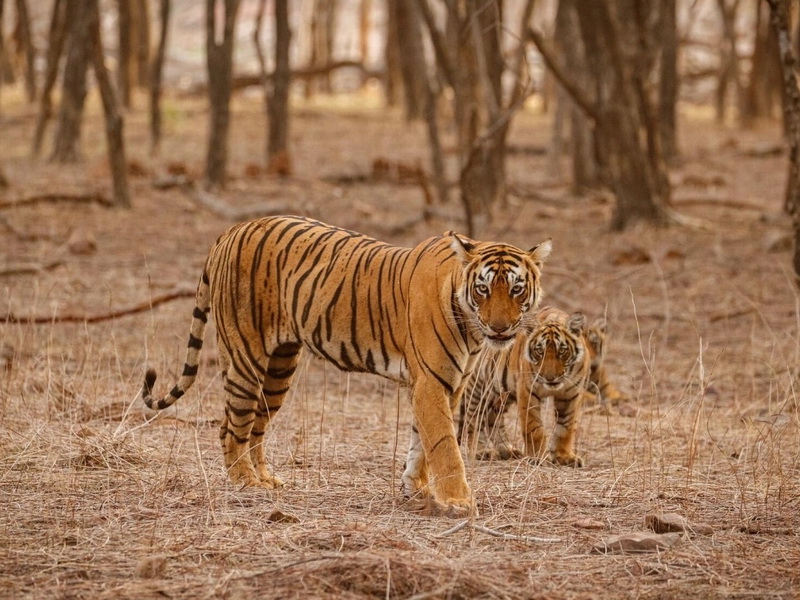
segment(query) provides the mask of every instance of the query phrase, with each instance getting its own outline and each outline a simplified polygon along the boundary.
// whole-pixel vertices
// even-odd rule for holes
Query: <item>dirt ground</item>
[[[181,369],[193,301],[182,297],[148,310],[102,322],[0,324],[0,596],[11,598],[315,598],[795,598],[800,591],[800,443],[796,388],[800,299],[790,270],[789,225],[781,211],[785,164],[777,123],[746,131],[717,126],[700,110],[684,108],[681,125],[682,160],[672,169],[675,207],[686,223],[659,230],[638,226],[623,233],[609,233],[610,201],[601,195],[570,195],[566,162],[560,168],[544,153],[550,140],[549,118],[529,109],[515,120],[508,171],[513,193],[483,237],[529,247],[550,236],[555,247],[542,281],[549,302],[567,310],[606,315],[610,327],[608,367],[620,387],[634,398],[613,417],[589,407],[581,421],[578,449],[588,464],[579,470],[526,461],[466,462],[481,517],[453,531],[458,522],[413,514],[399,495],[399,478],[408,441],[409,411],[405,390],[373,376],[343,374],[317,360],[304,359],[292,393],[266,440],[269,461],[288,486],[278,491],[239,489],[226,479],[217,434],[221,403],[214,342],[206,345],[197,382],[175,410],[153,420],[135,402],[146,364],[160,370],[159,389],[166,389]],[[200,100],[168,98],[165,140],[160,155],[149,152],[143,97],[126,122],[134,206],[128,211],[71,202],[46,202],[0,209],[0,314],[46,317],[103,315],[194,286],[211,241],[232,223],[202,208],[182,189],[157,190],[152,185],[169,167],[199,178],[203,168],[207,116]],[[277,181],[258,172],[263,156],[263,118],[259,96],[241,95],[234,102],[229,189],[219,197],[231,206],[304,214],[406,246],[449,229],[464,230],[455,198],[430,222],[409,223],[424,207],[420,187],[369,179],[374,159],[426,164],[425,131],[367,94],[298,104],[292,117],[295,176]],[[85,162],[66,167],[28,158],[36,112],[6,90],[0,132],[0,165],[11,185],[0,193],[2,204],[46,193],[109,193],[102,126],[93,105],[84,139]],[[600,553],[592,549],[614,535],[645,531],[648,514],[680,513],[696,530],[665,550],[638,554]],[[8,272],[33,265],[32,272]]]

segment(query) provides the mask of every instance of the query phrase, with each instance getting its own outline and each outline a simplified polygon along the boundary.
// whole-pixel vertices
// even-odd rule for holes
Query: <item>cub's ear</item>
[[[584,314],[580,312],[575,312],[570,314],[567,320],[566,324],[568,329],[572,332],[578,335],[582,334],[586,325],[586,318]]]
[[[550,255],[552,248],[552,240],[549,238],[529,250],[529,255],[537,267],[541,268],[544,262]]]
[[[591,328],[596,330],[603,334],[605,334],[607,330],[607,322],[604,316],[598,316],[593,319],[591,323]]]
[[[471,262],[474,256],[475,245],[467,238],[462,237],[453,231],[449,231],[445,236],[450,236],[452,240],[450,245],[458,258],[465,263]]]

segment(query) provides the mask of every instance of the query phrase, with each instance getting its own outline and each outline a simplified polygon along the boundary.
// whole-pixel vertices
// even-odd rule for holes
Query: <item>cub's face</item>
[[[586,348],[584,342],[585,318],[582,313],[573,313],[570,317],[550,319],[540,322],[529,338],[524,356],[530,365],[527,367],[533,380],[547,390],[553,391],[569,383],[577,383],[570,380],[570,374],[576,371],[585,359]]]
[[[461,288],[457,291],[462,309],[467,313],[472,329],[489,344],[497,348],[510,346],[518,332],[530,330],[533,309],[537,308],[541,295],[540,280],[542,263],[550,255],[551,243],[549,239],[526,252],[510,245],[481,243],[474,244],[454,234],[451,246],[462,263],[464,271]]]

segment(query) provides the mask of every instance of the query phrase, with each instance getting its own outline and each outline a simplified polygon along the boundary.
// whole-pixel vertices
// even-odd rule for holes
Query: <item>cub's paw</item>
[[[559,454],[553,453],[551,456],[551,461],[554,463],[565,466],[575,467],[579,468],[584,466],[584,460],[580,456],[573,454]]]
[[[522,457],[525,455],[523,453],[512,445],[504,442],[496,446],[496,450],[497,456],[499,460],[506,460],[517,459]]]
[[[451,499],[446,502],[440,502],[431,497],[410,499],[406,503],[406,508],[410,511],[426,517],[440,517],[456,519],[463,519],[472,516],[478,516],[478,512],[473,503],[470,501]]]

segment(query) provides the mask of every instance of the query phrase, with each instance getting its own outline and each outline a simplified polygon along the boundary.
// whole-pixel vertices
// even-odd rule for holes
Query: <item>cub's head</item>
[[[457,292],[459,303],[466,314],[474,332],[480,335],[491,345],[499,348],[510,346],[518,332],[530,330],[533,310],[538,306],[541,296],[540,278],[542,265],[551,252],[551,241],[547,239],[527,252],[510,245],[502,244],[473,242],[451,232],[452,239],[451,246],[463,266],[463,277]]]
[[[525,368],[529,369],[535,381],[546,389],[554,390],[569,382],[575,383],[574,378],[582,375],[579,371],[587,358],[584,338],[586,326],[585,316],[578,312],[568,315],[557,309],[545,308],[538,315],[536,327],[528,339],[523,358],[531,364]]]
[[[606,321],[604,317],[596,317],[587,328],[586,333],[586,338],[591,364],[593,370],[597,369],[602,363],[605,355],[606,325]]]

